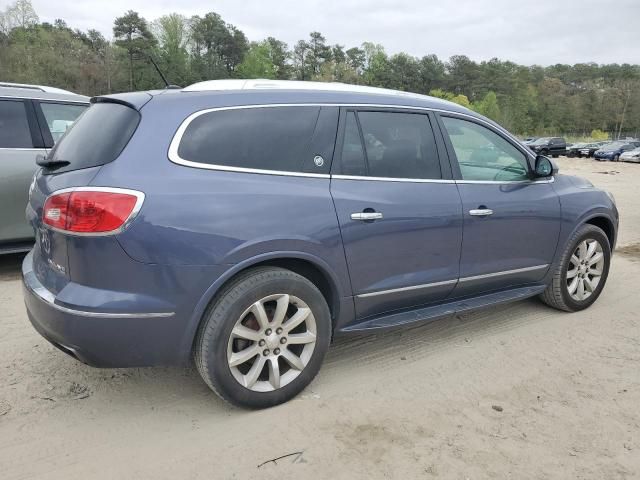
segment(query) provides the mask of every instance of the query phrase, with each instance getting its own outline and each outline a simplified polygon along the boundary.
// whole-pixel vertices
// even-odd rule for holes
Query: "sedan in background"
[[[594,152],[602,147],[606,142],[594,142],[592,143],[576,143],[567,148],[567,157],[590,157]]]
[[[601,148],[594,153],[594,158],[599,161],[614,161],[616,162],[620,160],[620,156],[625,152],[633,150],[640,147],[640,141],[615,141]]]
[[[620,161],[635,163],[640,163],[640,147],[635,149],[624,152],[620,155]]]

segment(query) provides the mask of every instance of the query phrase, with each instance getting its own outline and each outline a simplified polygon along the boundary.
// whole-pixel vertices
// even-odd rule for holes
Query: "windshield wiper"
[[[42,167],[51,168],[58,168],[66,166],[70,164],[70,162],[65,160],[52,160],[54,159],[49,160],[47,156],[43,155],[37,155],[36,160],[36,164]]]

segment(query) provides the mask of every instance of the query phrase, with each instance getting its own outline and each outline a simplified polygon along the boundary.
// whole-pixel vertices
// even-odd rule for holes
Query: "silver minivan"
[[[89,105],[89,98],[67,91],[51,87],[0,82],[0,206],[0,254],[27,251],[31,248],[33,241],[33,230],[25,218],[25,209],[28,202],[29,185],[36,169],[36,157],[47,153],[66,130]]]

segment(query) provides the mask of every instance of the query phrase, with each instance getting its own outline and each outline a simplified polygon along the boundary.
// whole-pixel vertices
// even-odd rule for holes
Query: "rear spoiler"
[[[138,111],[153,98],[148,92],[133,92],[131,93],[116,94],[94,97],[90,99],[91,104],[100,103],[115,103],[123,105]]]

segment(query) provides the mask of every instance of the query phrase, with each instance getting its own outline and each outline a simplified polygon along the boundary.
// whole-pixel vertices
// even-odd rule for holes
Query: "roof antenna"
[[[170,84],[150,54],[145,53],[148,59],[152,64],[155,68],[157,72],[162,79],[165,84],[165,89],[181,89],[182,87],[178,85]]]

